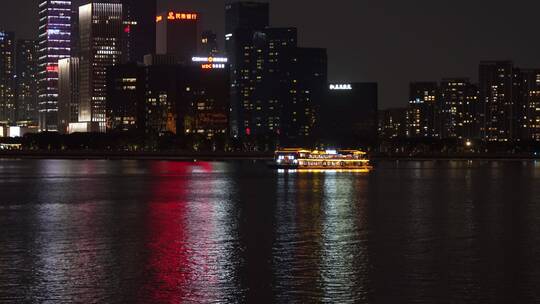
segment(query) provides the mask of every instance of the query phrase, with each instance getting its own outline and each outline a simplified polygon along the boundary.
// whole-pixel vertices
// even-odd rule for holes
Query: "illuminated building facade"
[[[78,123],[79,109],[79,76],[80,60],[76,57],[72,57],[59,60],[59,97],[58,102],[59,110],[58,114],[59,120],[59,133],[67,133],[69,128],[69,123]]]
[[[14,123],[16,118],[15,79],[16,72],[15,69],[15,34],[12,32],[0,31],[0,122],[7,123],[7,124]]]
[[[441,138],[476,139],[479,137],[479,133],[477,116],[478,100],[478,90],[476,86],[470,83],[469,79],[463,78],[456,79],[445,79],[441,82],[440,89],[440,106],[439,106],[441,126]]]
[[[37,84],[38,67],[37,44],[35,40],[19,40],[17,43],[16,60],[17,82],[17,120],[27,125],[38,125],[38,107]]]
[[[523,100],[522,107],[520,112],[521,118],[522,139],[528,141],[540,141],[540,69],[528,69],[526,70],[522,70],[522,86]]]
[[[226,4],[225,11],[225,46],[231,69],[231,115],[230,119],[231,127],[231,132],[234,137],[243,137],[251,133],[249,113],[243,113],[246,111],[251,111],[254,106],[252,96],[257,79],[252,72],[257,63],[253,61],[255,57],[253,37],[256,31],[264,30],[269,24],[269,4],[257,2],[240,2],[234,2]]]
[[[362,148],[366,149],[375,147],[378,140],[378,85],[375,83],[338,83],[327,85],[327,90],[326,97],[320,108],[319,117],[320,120],[318,130],[320,140],[319,144],[328,148],[354,149],[358,148]]]
[[[99,132],[105,132],[106,128],[106,70],[108,66],[113,66],[121,63],[122,58],[123,34],[123,11],[122,4],[114,3],[90,3],[79,8],[80,40],[81,46],[80,69],[80,89],[79,122],[92,123],[99,124]]]
[[[438,102],[439,90],[437,82],[416,82],[410,84],[410,96],[407,111],[407,137],[414,138],[440,138],[440,130]]]
[[[514,67],[513,63],[509,61],[493,61],[491,62],[481,62],[479,69],[479,94],[482,113],[480,130],[482,138],[487,141],[496,142],[505,142],[519,138],[519,126],[521,90],[521,74],[518,69]]]
[[[174,55],[178,61],[187,64],[189,64],[191,57],[197,54],[198,42],[198,24],[200,17],[199,13],[191,12],[176,12],[170,11],[159,14],[156,18],[156,50],[157,54],[161,54]]]
[[[39,74],[38,85],[39,119],[40,131],[58,131],[58,60],[70,57],[71,53],[71,1],[45,0],[40,0],[38,9],[39,13],[38,50]]]

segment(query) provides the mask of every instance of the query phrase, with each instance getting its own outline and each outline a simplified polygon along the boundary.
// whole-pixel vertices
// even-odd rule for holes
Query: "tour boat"
[[[330,150],[322,151],[318,150],[294,149],[283,149],[275,152],[275,159],[274,166],[280,169],[290,170],[317,171],[346,171],[369,172],[372,168],[365,152],[357,150]]]

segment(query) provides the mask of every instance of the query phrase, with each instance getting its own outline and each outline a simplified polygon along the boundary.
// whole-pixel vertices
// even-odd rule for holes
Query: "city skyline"
[[[540,67],[540,57],[535,54],[535,50],[540,49],[540,43],[534,40],[533,14],[540,8],[540,4],[523,0],[523,5],[508,7],[501,1],[490,2],[489,7],[479,3],[469,3],[459,0],[447,5],[417,1],[416,5],[386,1],[339,1],[330,9],[326,3],[309,3],[309,14],[303,14],[300,19],[296,12],[306,10],[307,2],[302,0],[291,3],[280,0],[271,0],[270,23],[274,26],[296,26],[303,34],[299,39],[299,44],[309,47],[327,47],[329,56],[329,80],[335,82],[347,81],[378,82],[380,86],[380,107],[384,108],[406,106],[409,82],[433,80],[452,77],[466,77],[477,83],[478,76],[478,62],[485,60],[513,60],[518,66]],[[175,9],[197,10],[201,13],[202,23],[201,30],[209,29],[217,32],[220,49],[223,49],[224,19],[224,1],[163,1],[158,1],[158,11],[168,8]],[[30,0],[17,1],[17,8],[2,10],[0,14],[0,29],[16,31],[16,39],[31,38],[36,34],[37,24],[35,18],[28,18],[28,13],[37,14],[37,9]],[[341,18],[330,18],[328,13],[335,11]],[[16,1],[8,0],[6,6],[14,5]],[[332,19],[332,22],[319,22]],[[426,22],[434,25],[425,26]]]

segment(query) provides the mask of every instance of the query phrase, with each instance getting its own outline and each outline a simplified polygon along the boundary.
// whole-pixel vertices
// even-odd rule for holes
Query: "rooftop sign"
[[[329,87],[330,90],[351,90],[353,89],[351,84],[331,84]]]

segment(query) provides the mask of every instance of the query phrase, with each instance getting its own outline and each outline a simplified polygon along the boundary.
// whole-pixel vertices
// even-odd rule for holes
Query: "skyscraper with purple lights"
[[[39,73],[38,79],[39,121],[40,131],[58,131],[58,60],[70,57],[71,47],[71,1],[45,0],[39,1],[39,26],[38,49]]]

